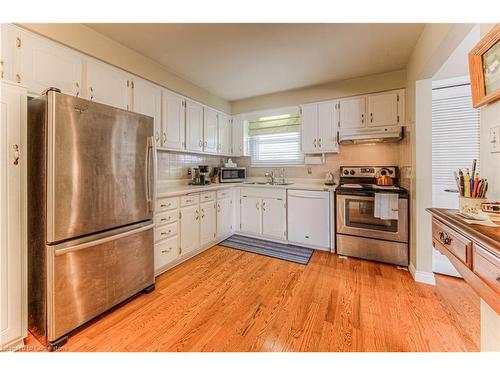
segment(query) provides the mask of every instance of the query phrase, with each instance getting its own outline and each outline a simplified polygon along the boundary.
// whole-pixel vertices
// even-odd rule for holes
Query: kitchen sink
[[[253,182],[244,182],[244,184],[253,185],[262,185],[279,186],[286,186],[294,184],[292,183],[279,183],[261,182],[255,182],[251,181]]]

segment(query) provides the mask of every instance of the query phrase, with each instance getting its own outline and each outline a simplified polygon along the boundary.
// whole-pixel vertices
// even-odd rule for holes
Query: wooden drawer
[[[170,211],[161,212],[156,214],[155,217],[155,223],[158,227],[159,226],[172,223],[177,221],[179,216],[179,214],[178,210],[168,210]]]
[[[157,270],[171,262],[176,259],[179,255],[179,236],[175,236],[168,239],[155,244],[155,270]]]
[[[442,247],[449,251],[470,268],[471,268],[471,256],[472,242],[468,239],[449,227],[436,220],[432,220],[432,229],[433,243],[434,247],[438,249]]]
[[[158,212],[163,211],[170,210],[178,208],[179,204],[179,200],[178,197],[173,197],[169,198],[162,198],[157,200],[157,205],[156,209]]]
[[[200,195],[200,202],[205,202],[212,201],[215,199],[216,195],[217,194],[213,191],[209,192],[202,192]]]
[[[155,228],[154,239],[155,237],[155,242],[159,242],[160,241],[178,234],[178,224],[176,221],[175,223],[159,226]]]
[[[184,207],[194,205],[199,203],[200,197],[198,194],[192,194],[194,195],[189,195],[181,196],[180,199],[180,203],[181,207]]]
[[[473,249],[473,259],[472,263],[473,267],[473,272],[478,276],[486,283],[492,287],[497,293],[500,293],[500,259],[478,245],[474,244]]]
[[[222,190],[218,190],[217,193],[217,199],[223,199],[228,197],[232,197],[233,195],[233,191],[230,189],[226,189]]]

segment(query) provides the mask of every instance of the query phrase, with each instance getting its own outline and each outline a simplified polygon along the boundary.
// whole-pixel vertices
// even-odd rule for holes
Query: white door
[[[71,95],[82,95],[82,66],[83,56],[75,51],[29,33],[20,30],[17,42],[18,44],[20,73],[20,83],[27,86],[29,92],[39,95],[45,90],[50,87],[54,87],[60,89],[63,93]]]
[[[182,150],[185,145],[185,98],[165,90],[162,91],[162,124],[161,145],[166,148]]]
[[[282,240],[286,240],[286,212],[285,203],[283,200],[274,198],[262,198],[262,235],[266,237],[274,238]]]
[[[1,86],[0,119],[0,226],[0,346],[11,344],[26,337],[27,330],[26,326],[27,322],[25,298],[26,278],[26,203],[26,127],[27,99],[26,90],[17,86],[2,82]]]
[[[200,241],[202,247],[215,240],[217,228],[216,225],[217,220],[216,205],[215,201],[200,203]]]
[[[367,96],[367,106],[368,126],[372,127],[383,126],[395,126],[399,124],[398,107],[398,100],[399,94],[396,92],[389,92],[387,93],[372,94]]]
[[[241,196],[240,213],[240,228],[241,232],[250,234],[261,235],[262,231],[261,198]]]
[[[318,106],[315,102],[311,104],[305,104],[301,106],[301,141],[302,153],[318,153],[318,145],[317,141],[318,135]]]
[[[458,190],[452,173],[461,169],[472,168],[472,159],[478,160],[476,172],[480,171],[480,139],[479,110],[472,108],[470,85],[465,82],[460,85],[451,87],[436,87],[432,93],[432,207],[459,209]],[[460,276],[446,257],[434,249],[433,254],[433,271],[454,276]]]
[[[210,153],[217,153],[218,149],[218,128],[217,111],[206,107],[203,107],[203,133],[204,137],[203,146],[203,151]]]
[[[346,129],[361,128],[365,127],[366,122],[365,115],[365,97],[354,97],[352,98],[343,99],[339,101],[339,115],[340,129]]]
[[[232,127],[231,131],[232,139],[232,143],[231,152],[232,156],[244,156],[244,124],[243,120],[241,116],[234,116],[232,120]]]
[[[186,149],[190,151],[202,151],[203,145],[203,107],[199,104],[189,100],[186,100]]]
[[[130,76],[128,73],[96,60],[91,59],[87,59],[87,99],[122,109],[129,109],[130,97],[130,87],[129,89]]]
[[[220,238],[225,237],[231,234],[232,230],[232,220],[233,216],[232,214],[233,210],[232,203],[232,198],[225,198],[217,200],[217,237]]]
[[[161,89],[157,86],[139,78],[133,78],[133,101],[131,109],[135,112],[155,118],[154,119],[155,133],[156,145],[160,147],[161,109]]]
[[[200,213],[198,204],[193,206],[185,207],[180,209],[181,218],[180,220],[181,242],[180,246],[181,250],[181,255],[194,251],[200,247]]]
[[[337,106],[338,102],[324,102],[322,103],[318,103],[318,149],[322,152],[337,152],[338,150],[337,134],[338,130],[338,115]]]
[[[223,155],[229,155],[230,151],[231,136],[230,131],[231,131],[230,126],[230,117],[223,113],[218,113],[218,141],[219,145],[218,152]]]

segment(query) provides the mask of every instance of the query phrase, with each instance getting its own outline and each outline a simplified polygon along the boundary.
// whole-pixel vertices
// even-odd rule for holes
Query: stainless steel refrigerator
[[[63,94],[51,88],[40,97],[28,102],[28,250],[29,328],[34,335],[50,347],[62,345],[67,339],[68,333],[107,310],[141,291],[154,289],[153,214],[154,209],[156,165],[153,118]]]

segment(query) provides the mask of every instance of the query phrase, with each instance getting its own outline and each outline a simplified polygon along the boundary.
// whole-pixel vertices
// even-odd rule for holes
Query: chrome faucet
[[[275,175],[274,170],[272,171],[268,171],[265,173],[265,177],[269,178],[270,180],[270,184],[275,184]]]

